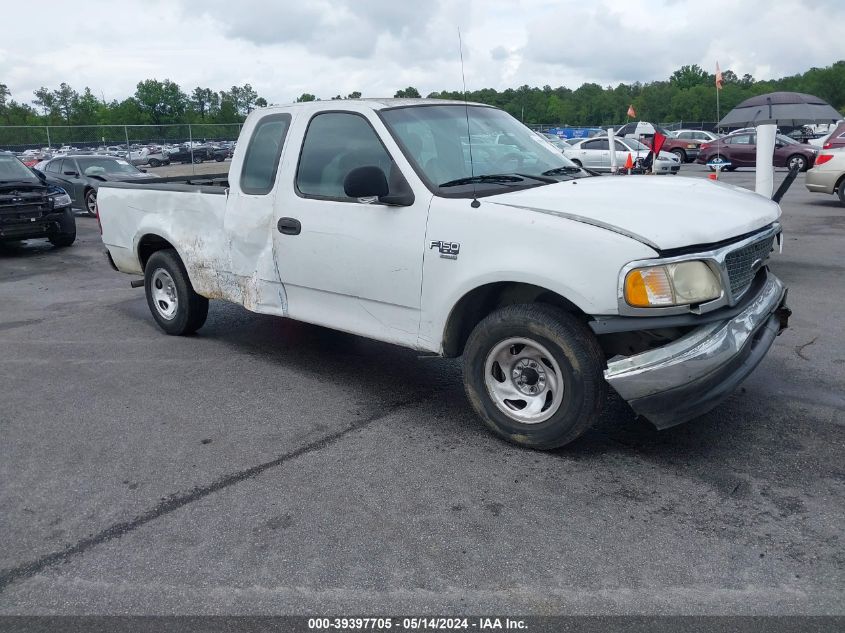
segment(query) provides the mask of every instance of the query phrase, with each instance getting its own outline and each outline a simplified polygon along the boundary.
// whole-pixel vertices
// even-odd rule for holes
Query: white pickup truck
[[[704,179],[614,176],[597,177],[575,165],[504,111],[482,105],[433,100],[376,100],[303,103],[254,111],[245,122],[228,177],[136,184],[110,182],[100,185],[98,215],[110,262],[120,272],[142,276],[152,317],[167,334],[192,334],[206,321],[209,299],[227,299],[252,311],[300,320],[448,357],[463,356],[465,390],[474,409],[496,434],[524,446],[546,449],[564,445],[582,434],[601,412],[609,385],[638,413],[662,428],[697,417],[719,403],[757,366],[787,322],[786,289],[765,265],[780,235],[779,205],[755,193]]]

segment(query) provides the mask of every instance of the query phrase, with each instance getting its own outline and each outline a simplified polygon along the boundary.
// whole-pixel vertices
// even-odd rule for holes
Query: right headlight
[[[688,261],[677,263],[636,268],[628,272],[624,282],[624,299],[630,306],[641,308],[675,306],[701,303],[719,298],[722,293],[720,279],[704,261]]]

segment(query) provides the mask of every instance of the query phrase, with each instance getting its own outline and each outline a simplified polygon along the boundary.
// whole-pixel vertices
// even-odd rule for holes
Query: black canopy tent
[[[774,92],[749,98],[737,105],[719,123],[719,127],[742,127],[770,123],[792,127],[815,123],[833,123],[843,119],[842,114],[820,98],[808,94],[793,92]]]

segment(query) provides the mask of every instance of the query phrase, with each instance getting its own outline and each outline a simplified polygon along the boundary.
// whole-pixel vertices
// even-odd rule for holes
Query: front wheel
[[[162,163],[161,162],[160,160],[154,158],[149,160],[149,166],[153,168],[160,167]]]
[[[193,163],[195,164],[199,164],[203,162],[203,160],[202,156],[196,155],[195,155],[193,159]]]
[[[672,155],[673,154],[677,157],[681,164],[682,164],[686,163],[687,157],[686,153],[683,150],[679,149],[674,149],[676,150],[672,150]]]
[[[845,206],[845,177],[838,183],[837,194],[841,204]]]
[[[96,205],[97,195],[96,190],[90,189],[85,192],[84,198],[85,208],[89,216],[96,217]]]
[[[503,307],[490,314],[475,327],[466,344],[463,363],[465,390],[474,409],[493,432],[504,439],[523,446],[538,449],[551,449],[565,445],[583,434],[599,416],[606,394],[606,384],[603,378],[604,357],[592,332],[574,316],[555,307],[539,304],[522,304]]]
[[[796,154],[789,157],[787,161],[787,167],[790,169],[797,167],[798,171],[802,172],[806,170],[808,165],[808,161],[804,156]]]
[[[55,234],[48,237],[50,243],[57,247],[69,247],[75,242],[76,236],[75,227],[72,232]]]
[[[145,292],[149,308],[158,325],[169,335],[184,335],[193,333],[205,323],[208,311],[209,300],[195,292],[182,262],[174,250],[168,249],[154,252],[145,266]]]

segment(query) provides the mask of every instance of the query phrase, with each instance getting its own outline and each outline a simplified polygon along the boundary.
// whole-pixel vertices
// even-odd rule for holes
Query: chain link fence
[[[220,141],[233,141],[238,138],[242,125],[236,124],[179,124],[157,125],[111,125],[89,126],[0,126],[0,150],[19,152],[30,150],[57,150],[62,147],[73,147],[80,150],[96,150],[109,147],[127,149],[133,146],[160,145],[177,145],[190,142],[197,143]]]

